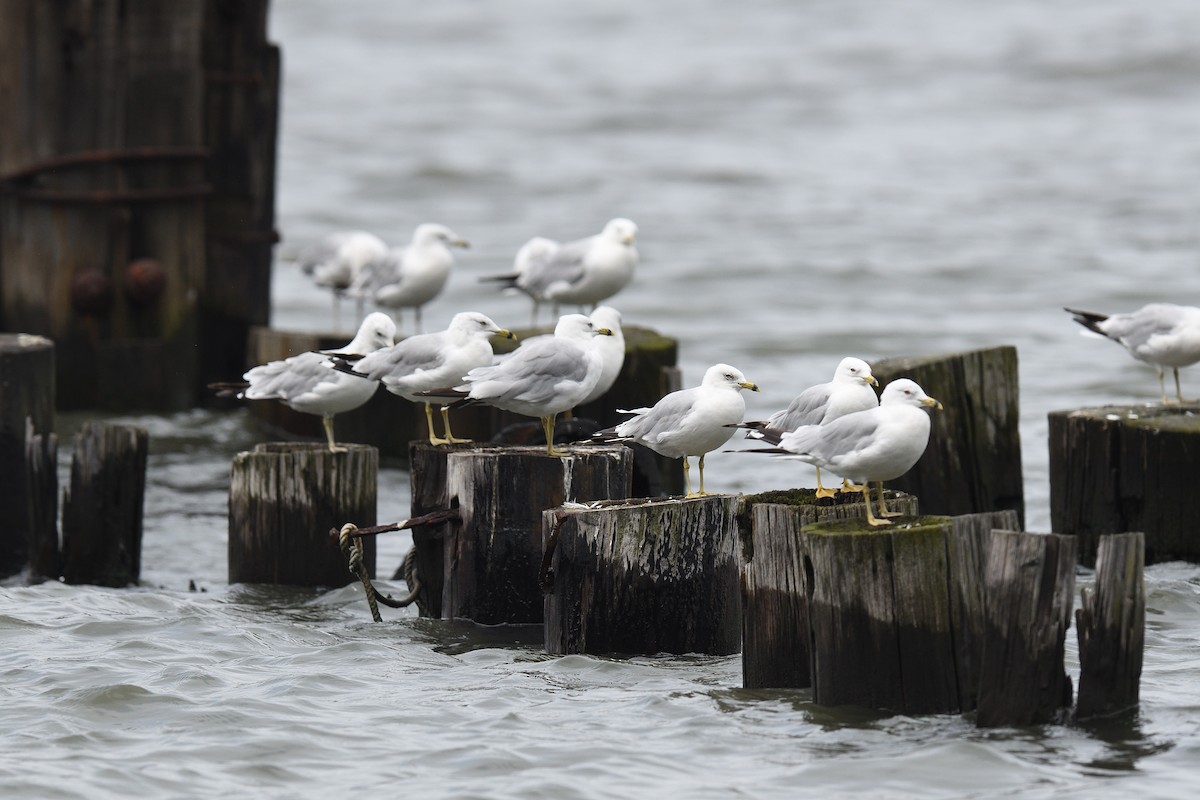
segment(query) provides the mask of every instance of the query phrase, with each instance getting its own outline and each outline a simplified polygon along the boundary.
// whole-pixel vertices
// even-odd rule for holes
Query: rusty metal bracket
[[[175,187],[140,189],[66,189],[38,187],[22,184],[45,173],[76,167],[119,164],[137,161],[206,160],[210,155],[210,149],[198,146],[147,146],[143,147],[85,151],[45,159],[0,176],[0,192],[29,199],[50,202],[111,204],[193,199],[213,194],[213,187],[206,183],[193,184]]]

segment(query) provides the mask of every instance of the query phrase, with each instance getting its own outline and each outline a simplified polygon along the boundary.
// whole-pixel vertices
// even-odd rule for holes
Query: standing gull
[[[346,448],[335,445],[332,417],[365,404],[377,390],[377,384],[338,372],[332,367],[331,354],[369,354],[391,345],[395,336],[395,323],[385,314],[377,312],[367,315],[353,341],[335,351],[310,351],[252,368],[243,375],[245,384],[211,384],[222,394],[236,393],[239,398],[255,400],[264,399],[278,400],[296,411],[322,416],[330,452],[344,452]]]
[[[492,336],[515,338],[511,332],[498,326],[488,316],[473,312],[463,312],[455,315],[446,331],[408,337],[394,345],[369,354],[353,363],[348,359],[337,364],[337,369],[365,378],[362,383],[370,385],[380,382],[390,392],[412,402],[424,402],[429,440],[433,445],[470,441],[454,437],[451,430],[448,406],[441,407],[445,437],[438,437],[435,432],[431,404],[433,400],[421,393],[435,389],[458,384],[469,371],[492,362],[493,352],[490,340]]]
[[[300,257],[299,262],[304,273],[312,276],[315,284],[331,291],[333,299],[334,330],[340,329],[340,298],[349,290],[361,274],[372,271],[386,258],[388,251],[386,243],[377,236],[366,231],[352,230],[331,233],[308,248]],[[362,318],[363,304],[361,298],[357,302],[357,317]]]
[[[590,403],[606,393],[614,384],[623,366],[625,357],[625,341],[621,325],[621,313],[614,308],[606,305],[597,307],[589,317],[595,327],[607,329],[611,332],[611,337],[597,338],[595,346],[601,354],[602,367],[598,381],[590,393],[581,401],[580,405]]]
[[[1065,308],[1075,321],[1094,333],[1114,341],[1125,347],[1134,358],[1153,365],[1157,368],[1163,404],[1168,404],[1165,387],[1164,367],[1173,368],[1178,403],[1183,403],[1178,369],[1200,362],[1200,308],[1166,303],[1151,303],[1134,312],[1110,315]]]
[[[750,436],[777,446],[773,449],[761,451],[789,455],[863,484],[849,489],[864,492],[867,522],[873,526],[890,524],[889,520],[875,518],[871,505],[870,482],[877,484],[881,517],[899,516],[886,510],[882,482],[902,476],[917,462],[927,446],[931,421],[925,408],[941,408],[941,403],[928,396],[913,380],[902,378],[890,382],[884,390],[878,407],[847,414],[823,425],[807,425],[790,432],[772,428],[751,431]]]
[[[683,458],[687,497],[704,496],[704,466],[705,454],[721,446],[733,435],[735,426],[743,420],[745,401],[740,389],[759,391],[759,387],[746,379],[742,372],[727,364],[717,364],[707,370],[699,386],[667,394],[652,407],[634,411],[634,417],[614,427],[597,433],[596,438],[612,441],[637,442],[668,458]],[[692,494],[688,456],[699,456],[699,493]]]
[[[555,448],[553,441],[555,416],[578,405],[594,388],[602,370],[602,358],[595,345],[597,336],[612,336],[608,329],[595,327],[587,316],[569,313],[559,319],[553,336],[531,338],[512,354],[495,365],[479,367],[470,371],[455,395],[511,412],[540,419],[547,442],[547,454],[554,456],[568,455],[567,451]]]
[[[636,224],[626,218],[616,218],[609,221],[600,234],[562,244],[540,257],[531,257],[519,272],[485,279],[516,287],[531,296],[536,304],[543,302],[553,303],[556,309],[561,304],[592,306],[617,293],[629,283],[639,259],[634,243],[638,229]]]
[[[757,428],[772,428],[785,431],[793,431],[802,426],[811,425],[823,425],[846,414],[878,407],[879,401],[872,387],[878,383],[872,374],[870,366],[863,360],[848,356],[840,362],[831,381],[810,387],[795,397],[787,408],[774,414],[765,422],[749,422],[746,427]],[[819,465],[816,469],[817,486],[816,497],[832,497],[836,492],[822,486]]]
[[[423,306],[439,294],[444,287],[454,263],[454,257],[449,247],[468,247],[469,243],[444,225],[426,222],[415,229],[411,242],[407,246],[391,248],[375,267],[360,272],[357,280],[350,287],[347,293],[364,298],[369,297],[380,307],[396,310],[397,319],[404,308],[414,308],[415,331],[419,333],[422,327],[421,311]]]

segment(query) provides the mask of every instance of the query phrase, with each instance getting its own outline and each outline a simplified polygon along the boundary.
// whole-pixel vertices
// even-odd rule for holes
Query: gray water
[[[949,0],[553,3],[521,0],[498,3],[275,0],[271,37],[284,48],[285,83],[280,155],[279,225],[284,236],[274,282],[274,325],[327,330],[331,305],[285,258],[326,231],[359,226],[401,243],[421,221],[441,221],[471,240],[444,295],[426,308],[426,328],[440,328],[456,310],[479,309],[509,327],[528,322],[527,302],[493,293],[476,278],[506,270],[517,247],[532,234],[567,239],[592,234],[614,215],[636,220],[643,259],[633,285],[613,300],[628,320],[678,338],[685,384],[718,360],[736,365],[764,389],[749,399],[749,415],[762,416],[829,374],[840,358],[921,355],[1008,344],[1019,348],[1028,528],[1049,531],[1045,420],[1048,410],[1157,399],[1155,373],[1108,343],[1080,338],[1061,305],[1120,312],[1153,300],[1200,301],[1200,5],[1192,0],[1024,0],[987,4]],[[668,797],[1195,797],[1200,780],[1200,566],[1174,563],[1148,568],[1149,615],[1140,713],[1107,726],[980,730],[958,716],[903,717],[813,706],[809,691],[742,691],[738,657],[547,657],[537,630],[418,619],[413,610],[389,611],[374,625],[359,591],[303,592],[226,584],[226,494],[231,456],[267,436],[246,412],[120,417],[149,429],[152,439],[141,588],[121,590],[10,582],[0,588],[0,796],[41,798],[322,797],[364,789],[376,796],[559,798]],[[811,472],[730,452],[707,459],[709,489],[745,492],[812,484]],[[407,474],[390,464],[381,471],[380,521],[408,516]],[[380,538],[380,574],[389,574],[409,544],[404,533]],[[59,419],[65,459],[80,416]],[[1200,395],[1200,372],[1184,370],[1184,393]],[[1069,670],[1077,674],[1073,630],[1068,639]]]

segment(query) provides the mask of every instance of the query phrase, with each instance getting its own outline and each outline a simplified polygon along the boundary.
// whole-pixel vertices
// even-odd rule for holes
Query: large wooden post
[[[742,644],[743,687],[748,688],[805,688],[811,686],[811,655],[808,592],[811,576],[806,574],[807,553],[801,531],[809,524],[846,519],[863,520],[866,510],[858,495],[842,494],[828,500],[817,500],[812,489],[795,489],[743,497],[740,504],[738,534],[741,546]],[[917,498],[889,492],[889,507],[910,517],[918,513]]]
[[[549,457],[544,447],[472,449],[452,452],[447,456],[447,507],[457,505],[462,524],[450,526],[450,535],[445,542],[445,577],[442,605],[442,615],[451,618],[467,618],[482,624],[543,622],[543,600],[537,577],[542,557],[542,511],[569,503],[580,503],[627,496],[629,486],[631,455],[629,449],[619,445],[577,447],[567,457]]]
[[[34,574],[49,577],[58,577],[56,438],[54,432],[54,413],[55,395],[54,366],[55,349],[52,342],[42,337],[23,334],[0,334],[0,502],[0,516],[4,521],[0,528],[0,578],[20,573],[28,564]]]
[[[714,495],[690,499],[619,501],[588,508],[568,507],[545,512],[542,533],[546,549],[545,647],[551,653],[637,654],[701,652],[721,655],[737,652],[740,642],[740,619],[736,522],[737,496]]]
[[[1101,535],[1141,530],[1145,536],[1145,560],[1150,563],[1179,559],[1200,561],[1200,537],[1195,535],[1196,520],[1200,518],[1200,495],[1195,486],[1197,454],[1200,450],[1200,404],[1117,406],[1053,412],[1049,415],[1050,485],[1051,526],[1056,532],[1077,536],[1081,562],[1094,565]]]
[[[1065,637],[1071,618],[1076,560],[1076,540],[1070,536],[998,531],[992,534],[985,567],[984,632],[976,724],[981,727],[1043,724],[1055,721],[1072,702],[1072,686],[1064,666]]]
[[[137,427],[87,421],[77,436],[72,460],[70,492],[64,496],[62,575],[66,583],[120,587],[137,583],[140,575],[143,513],[149,437],[145,430]]]
[[[229,582],[338,587],[354,581],[336,541],[327,534],[349,521],[362,528],[376,524],[378,453],[372,446],[346,445],[347,452],[334,453],[323,443],[262,443],[251,452],[238,453],[233,462],[230,488],[228,558]],[[369,574],[374,575],[376,551],[373,536],[364,541],[364,563]]]
[[[1140,533],[1102,535],[1099,542],[1094,593],[1083,592],[1081,606],[1076,612],[1077,637],[1079,642],[1080,674],[1076,715],[1077,719],[1105,716],[1135,708],[1138,703],[1143,660],[1145,619],[1144,536]]]
[[[891,488],[920,497],[923,512],[948,516],[1011,509],[1023,519],[1024,505],[1019,426],[1019,389],[1016,348],[1007,346],[940,356],[886,359],[871,363],[873,372],[882,385],[902,376],[914,379],[930,395],[943,402],[944,410],[933,415],[933,425],[928,448],[918,463],[906,474],[888,484]]]

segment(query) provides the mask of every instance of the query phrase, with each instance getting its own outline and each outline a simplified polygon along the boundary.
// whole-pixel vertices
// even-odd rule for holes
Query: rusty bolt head
[[[150,258],[141,258],[131,262],[128,266],[125,275],[125,290],[130,300],[138,305],[148,305],[157,301],[165,290],[167,278],[165,269],[158,260]]]
[[[70,295],[72,308],[81,315],[104,316],[111,310],[114,301],[112,282],[105,273],[98,269],[90,268],[77,272],[72,281]]]

